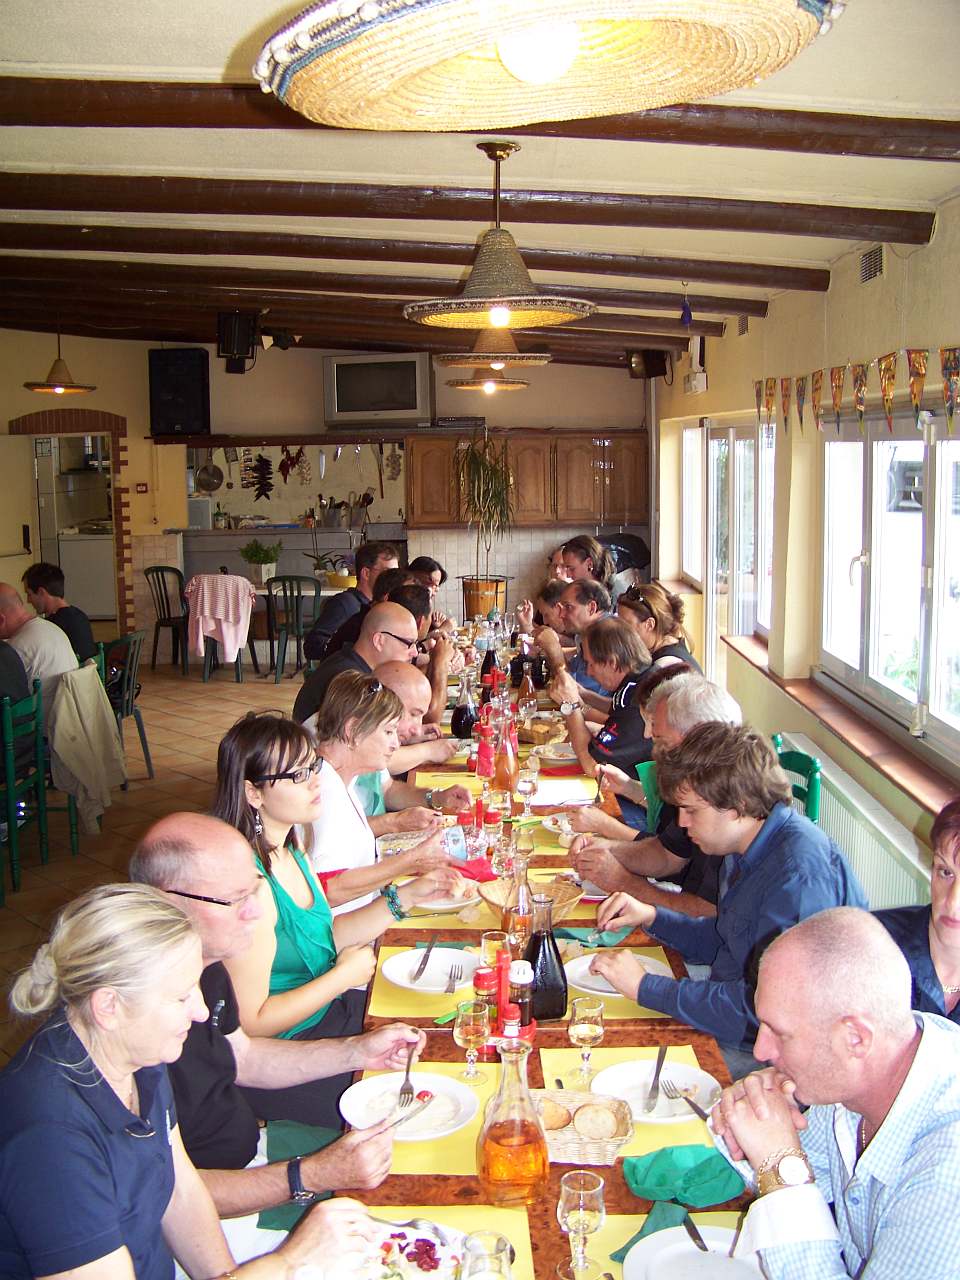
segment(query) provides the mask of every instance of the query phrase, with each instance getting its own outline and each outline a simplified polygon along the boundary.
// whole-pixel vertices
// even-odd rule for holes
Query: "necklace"
[[[960,985],[954,985],[952,986],[943,986],[942,988],[944,995],[957,994],[960,990]]]

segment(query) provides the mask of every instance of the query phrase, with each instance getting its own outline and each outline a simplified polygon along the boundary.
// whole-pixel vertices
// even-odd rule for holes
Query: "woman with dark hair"
[[[429,556],[423,555],[417,557],[409,564],[407,572],[415,578],[417,582],[429,591],[431,608],[429,635],[441,631],[449,633],[455,630],[454,622],[441,611],[432,608],[438,591],[446,582],[448,578],[447,572],[440,562]]]
[[[932,904],[886,909],[875,913],[902,950],[911,971],[913,988],[911,1007],[921,1012],[936,1013],[960,1024],[960,798],[955,798],[942,808],[932,825],[931,840],[934,851],[930,890]]]
[[[259,899],[263,910],[250,949],[226,963],[237,994],[242,1026],[250,1034],[288,1038],[315,1038],[355,1034],[361,1029],[364,995],[351,989],[368,982],[375,969],[375,956],[369,944],[414,904],[439,891],[437,882],[426,876],[397,889],[387,884],[373,903],[333,919],[327,900],[308,862],[299,833],[316,818],[321,800],[320,771],[329,769],[318,754],[312,732],[278,713],[250,713],[234,725],[219,745],[217,786],[211,812],[237,829],[250,841],[264,880]],[[359,717],[374,700],[388,700],[394,716],[399,716],[400,702],[376,680],[355,676],[366,687],[356,709]]]
[[[590,578],[601,583],[609,589],[615,570],[615,565],[611,552],[590,535],[579,535],[565,542],[562,549],[562,564],[570,581],[574,581],[585,578]]]
[[[699,675],[703,672],[692,655],[692,643],[683,626],[684,606],[681,597],[668,591],[658,583],[648,583],[630,587],[618,597],[616,613],[636,630],[651,654],[654,668],[668,666],[672,663],[685,663]]]

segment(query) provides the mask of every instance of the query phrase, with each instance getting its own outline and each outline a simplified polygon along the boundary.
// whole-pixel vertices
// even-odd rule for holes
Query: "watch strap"
[[[315,1194],[304,1187],[301,1172],[301,1157],[297,1156],[290,1160],[287,1165],[287,1174],[291,1201],[298,1204],[311,1204],[316,1198]]]
[[[799,1147],[781,1148],[765,1158],[757,1169],[757,1188],[759,1196],[793,1185],[804,1185],[804,1183],[793,1184],[785,1182],[779,1172],[781,1162],[789,1156],[801,1161],[806,1168],[808,1176],[806,1182],[815,1181],[813,1170],[805,1151]]]

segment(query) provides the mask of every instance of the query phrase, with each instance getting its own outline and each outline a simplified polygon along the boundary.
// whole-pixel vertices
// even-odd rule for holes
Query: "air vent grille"
[[[747,334],[749,329],[749,318],[747,314],[743,314],[738,317],[737,328],[738,336],[743,336]]]
[[[876,245],[862,254],[860,261],[860,279],[861,285],[883,275],[883,245]]]

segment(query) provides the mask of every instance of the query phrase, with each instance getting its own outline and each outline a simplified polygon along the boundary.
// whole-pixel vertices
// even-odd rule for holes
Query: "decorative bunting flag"
[[[823,431],[822,414],[821,410],[823,381],[823,368],[814,371],[811,375],[811,386],[812,408],[815,426],[818,431]]]
[[[801,435],[804,428],[803,417],[806,394],[807,376],[796,377],[795,384],[795,390],[797,414]]]
[[[863,431],[863,423],[865,408],[865,399],[866,385],[869,366],[867,363],[852,363],[850,367],[852,376],[854,392],[854,404],[861,432]]]
[[[763,379],[754,382],[755,389],[756,407],[758,427],[762,426],[761,413],[763,398]]]
[[[785,434],[787,433],[788,427],[792,388],[792,380],[788,377],[780,379],[781,403],[783,418],[783,425]]]
[[[906,351],[908,363],[909,383],[911,403],[913,408],[916,428],[920,430],[919,417],[927,368],[928,350],[924,349],[908,349]]]
[[[776,377],[768,377],[765,381],[765,391],[764,404],[766,413],[767,425],[769,426],[771,422],[776,398]]]
[[[954,417],[958,396],[960,392],[960,347],[940,348],[941,367],[943,383],[943,395],[947,418],[948,433],[952,435]]]
[[[895,385],[897,358],[898,352],[894,351],[878,358],[878,366],[881,388],[882,398],[888,425],[888,430],[892,435],[893,429],[893,401]]]
[[[832,403],[835,415],[837,432],[840,433],[841,425],[840,419],[844,385],[848,365],[830,367],[830,377],[832,397]]]

